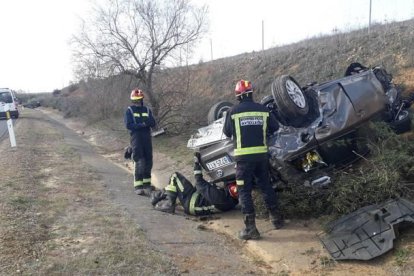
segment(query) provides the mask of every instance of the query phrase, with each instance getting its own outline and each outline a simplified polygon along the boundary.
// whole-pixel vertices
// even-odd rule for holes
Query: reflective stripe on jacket
[[[267,158],[267,151],[268,151],[266,139],[268,134],[277,131],[278,127],[278,123],[272,114],[270,114],[268,109],[261,104],[253,102],[253,100],[249,98],[245,98],[237,105],[230,109],[227,115],[223,131],[226,136],[233,137],[234,147],[234,153],[236,161],[245,160],[255,160]]]
[[[150,134],[150,128],[155,127],[155,120],[152,114],[151,109],[145,106],[131,105],[133,106],[128,107],[125,113],[124,120],[126,128],[131,132],[131,136],[133,132],[144,132]]]

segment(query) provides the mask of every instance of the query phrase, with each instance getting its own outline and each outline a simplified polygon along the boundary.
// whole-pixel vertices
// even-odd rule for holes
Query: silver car
[[[271,180],[274,185],[288,185],[292,182],[309,186],[315,186],[319,187],[327,185],[331,182],[330,169],[348,164],[367,154],[369,149],[364,144],[358,143],[356,130],[367,121],[377,118],[387,121],[398,134],[410,130],[411,126],[411,120],[408,108],[413,101],[402,101],[400,92],[392,82],[392,76],[386,72],[384,68],[376,67],[371,69],[365,68],[361,70],[353,72],[342,78],[320,84],[314,83],[301,87],[295,79],[287,75],[276,77],[272,82],[270,94],[262,99],[261,103],[268,107],[269,111],[273,113],[280,123],[280,129],[268,138],[269,156],[269,162],[271,174]],[[208,115],[209,125],[200,129],[189,139],[187,147],[200,153],[202,166],[213,182],[221,182],[226,183],[235,181],[235,167],[233,141],[225,136],[222,131],[227,110],[233,105],[228,102],[218,102],[211,108]]]

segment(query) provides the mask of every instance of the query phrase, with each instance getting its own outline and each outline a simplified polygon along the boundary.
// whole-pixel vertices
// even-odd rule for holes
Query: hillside
[[[159,70],[154,81],[162,112],[158,119],[161,124],[168,127],[172,132],[206,124],[206,115],[210,106],[219,100],[234,100],[233,93],[234,83],[241,78],[252,80],[256,88],[256,99],[260,99],[270,92],[270,84],[275,75],[288,74],[293,76],[303,85],[312,81],[320,82],[342,76],[347,66],[352,62],[357,61],[368,66],[381,65],[394,75],[395,83],[400,84],[408,91],[414,91],[414,20],[373,26],[369,35],[366,29],[303,40],[297,43],[270,49],[263,52],[253,52],[216,60],[186,67]],[[59,97],[54,97],[49,104],[58,108],[68,116],[78,116],[83,117],[91,123],[110,118],[121,118],[128,103],[130,90],[137,85],[127,76],[116,76],[105,80],[89,80],[73,85],[62,90]]]

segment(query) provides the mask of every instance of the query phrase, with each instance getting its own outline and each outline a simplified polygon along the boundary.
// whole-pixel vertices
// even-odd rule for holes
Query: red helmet
[[[144,94],[143,91],[137,88],[133,89],[131,93],[130,98],[133,101],[140,100],[144,98]]]
[[[242,80],[241,80],[237,82],[235,89],[235,93],[236,97],[240,96],[241,95],[253,92],[252,85],[250,81]]]
[[[232,197],[236,199],[238,199],[238,191],[237,186],[235,182],[232,182],[234,183],[230,183],[228,186],[228,189],[231,196]]]

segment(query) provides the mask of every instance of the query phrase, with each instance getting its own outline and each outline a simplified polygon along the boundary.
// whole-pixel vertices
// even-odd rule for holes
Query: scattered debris
[[[363,260],[370,260],[387,252],[393,248],[393,242],[396,237],[396,231],[398,226],[403,222],[408,222],[414,226],[414,203],[406,199],[401,198],[394,200],[390,200],[380,205],[375,204],[361,208],[356,211],[344,216],[328,225],[328,229],[325,234],[320,235],[319,237],[324,246],[335,260],[344,260],[348,259]]]

